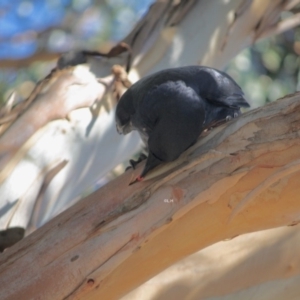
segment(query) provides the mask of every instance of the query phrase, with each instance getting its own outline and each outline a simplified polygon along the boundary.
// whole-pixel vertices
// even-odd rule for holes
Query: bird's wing
[[[219,97],[208,99],[210,98],[206,99],[217,105],[224,106],[232,108],[249,107],[250,107],[249,103],[246,100],[242,91],[238,92],[233,92],[232,94],[226,95],[220,95]]]
[[[223,106],[236,109],[242,107],[250,107],[249,103],[246,100],[244,94],[242,90],[234,80],[227,74],[223,72],[211,68],[207,68],[199,72],[198,75],[200,79],[199,81],[201,85],[199,88],[199,92],[201,97],[206,99],[211,103],[217,106]]]
[[[140,118],[148,121],[147,126],[153,128],[149,134],[148,146],[150,151],[157,157],[163,161],[170,161],[176,159],[179,155],[196,141],[202,130],[202,126],[205,118],[204,102],[191,87],[188,87],[182,80],[177,81],[168,81],[159,85],[149,93],[144,98],[139,108]]]

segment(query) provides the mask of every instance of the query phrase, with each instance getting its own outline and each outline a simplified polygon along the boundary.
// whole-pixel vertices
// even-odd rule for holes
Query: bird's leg
[[[154,169],[154,168],[162,163],[162,161],[151,153],[150,151],[145,165],[145,166],[141,174],[132,182],[128,185],[131,185],[137,182],[143,181],[143,180],[145,176],[150,170]]]
[[[137,165],[144,160],[147,159],[147,156],[143,153],[142,152],[137,160],[132,160],[132,158],[129,162],[132,168],[135,169],[136,165]]]
[[[238,117],[239,115],[240,114],[236,112],[235,111],[233,116],[229,115],[226,116],[226,118],[219,120],[213,122],[208,125],[205,129],[212,129],[216,127],[220,126],[226,123],[227,122],[231,121],[233,119]]]
[[[134,159],[129,160],[130,166],[129,166],[124,170],[126,171],[132,168],[133,169],[135,169],[138,164],[144,160],[147,159],[147,156],[143,153],[142,152],[137,160],[132,160]]]
[[[236,118],[241,114],[237,112],[234,112],[233,116],[229,115],[227,116],[226,117],[225,121],[227,122],[232,120],[232,119]]]

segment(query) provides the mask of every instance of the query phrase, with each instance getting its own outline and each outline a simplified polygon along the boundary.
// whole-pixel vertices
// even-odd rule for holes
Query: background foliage
[[[12,91],[16,89],[22,98],[27,97],[36,82],[46,76],[53,67],[60,54],[73,49],[84,49],[108,51],[110,47],[126,35],[154,0],[139,1],[139,0],[51,0],[46,1],[28,0],[17,0],[13,1],[4,0],[0,1],[0,101],[4,101]],[[264,104],[299,89],[300,28],[298,27],[279,36],[259,42],[241,53],[227,66],[226,71],[240,84],[253,108]],[[289,17],[283,13],[282,18]]]

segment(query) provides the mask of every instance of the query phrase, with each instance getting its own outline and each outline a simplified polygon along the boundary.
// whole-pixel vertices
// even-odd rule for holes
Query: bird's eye
[[[117,117],[117,122],[122,126],[123,126],[128,123],[129,123],[130,119],[130,115],[123,110],[121,111],[119,111],[117,115],[118,119]]]

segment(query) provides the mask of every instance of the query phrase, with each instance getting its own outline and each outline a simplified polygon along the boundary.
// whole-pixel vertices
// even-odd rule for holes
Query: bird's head
[[[131,120],[127,118],[119,118],[117,114],[116,117],[116,128],[118,133],[121,134],[125,135],[131,132],[133,129]]]
[[[135,111],[133,103],[133,98],[130,90],[129,88],[122,96],[117,104],[115,116],[116,126],[118,133],[126,135],[127,134],[133,130],[132,117],[134,115]]]
[[[116,111],[116,118],[115,116],[117,130],[119,134],[124,134],[124,135],[132,131],[133,129],[131,117],[132,117],[133,111],[131,102],[127,101],[126,102],[127,98],[123,95],[120,100],[117,106]]]

